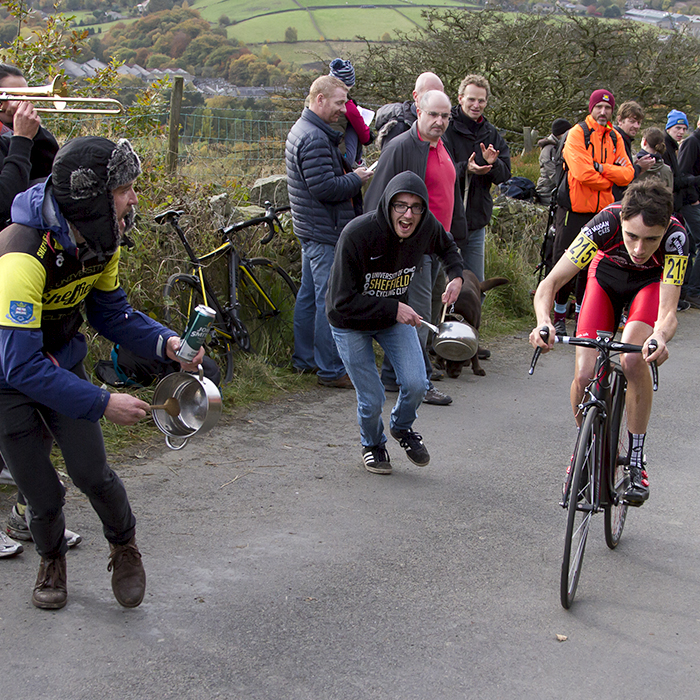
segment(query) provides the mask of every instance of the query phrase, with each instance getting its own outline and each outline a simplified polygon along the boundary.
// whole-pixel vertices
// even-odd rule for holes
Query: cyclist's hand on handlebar
[[[397,322],[416,327],[420,325],[421,321],[421,316],[405,303],[399,302],[396,318]]]
[[[363,184],[370,180],[374,173],[365,167],[357,167],[353,172],[359,176]]]
[[[530,345],[535,348],[540,348],[542,352],[548,352],[553,347],[555,340],[556,332],[553,326],[549,320],[537,325],[531,332],[529,338]],[[546,341],[545,338],[546,334],[543,333],[544,329],[548,331],[548,338]]]
[[[180,363],[183,371],[196,372],[203,359],[205,352],[204,347],[200,347],[198,352],[194,359],[190,362],[186,362],[176,356],[182,340],[176,336],[172,336],[167,340],[166,351],[166,355],[172,360]]]
[[[129,394],[115,393],[111,393],[110,398],[104,413],[104,417],[116,424],[121,425],[133,425],[146,416],[146,411],[149,407],[148,403]]]
[[[668,348],[662,336],[652,334],[645,342],[643,345],[642,354],[647,363],[656,362],[657,366],[662,364],[668,359],[669,355]],[[656,349],[654,348],[654,344],[656,344]]]

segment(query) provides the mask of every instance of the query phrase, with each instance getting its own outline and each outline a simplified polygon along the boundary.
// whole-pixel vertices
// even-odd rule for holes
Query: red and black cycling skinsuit
[[[585,293],[577,325],[577,337],[596,337],[598,330],[613,331],[617,329],[624,308],[629,304],[628,321],[639,320],[653,327],[658,317],[660,284],[682,285],[688,258],[688,239],[685,229],[676,218],[672,217],[663,237],[659,247],[646,263],[640,265],[632,262],[623,240],[620,202],[608,206],[587,223],[565,253],[566,257],[578,267],[582,269],[590,263]]]

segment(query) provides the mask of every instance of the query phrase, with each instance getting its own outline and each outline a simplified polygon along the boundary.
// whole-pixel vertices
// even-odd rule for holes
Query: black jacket
[[[693,176],[693,180],[689,182],[683,193],[683,205],[692,204],[700,200],[700,192],[698,186],[700,179],[700,128],[698,128],[681,143],[678,155],[678,162],[679,170],[686,175]]]
[[[33,140],[20,136],[3,135],[0,139],[0,228],[9,223],[11,205],[15,196],[29,187],[32,181],[44,179],[50,175],[53,161],[59,147],[53,135],[41,126]]]
[[[461,194],[463,198],[467,176],[467,164],[472,153],[476,154],[475,160],[478,165],[486,165],[481,153],[480,144],[491,145],[500,152],[489,173],[485,175],[472,175],[469,179],[469,188],[466,206],[466,215],[469,232],[484,227],[490,223],[493,207],[490,191],[492,185],[505,182],[511,178],[510,152],[507,143],[490,122],[484,118],[479,122],[469,119],[462,110],[459,104],[452,108],[452,118],[443,139],[456,164]]]
[[[695,184],[695,177],[683,172],[678,164],[677,153],[680,145],[667,133],[665,133],[664,140],[667,149],[663,155],[663,160],[672,169],[674,184],[673,190],[674,196],[674,212],[678,213],[682,209],[685,190],[691,185]]]
[[[342,156],[337,146],[342,134],[334,130],[309,108],[305,108],[301,116],[293,126],[287,137],[285,152],[288,191],[292,213],[294,232],[300,239],[335,245],[343,228],[355,215],[352,198],[359,194],[362,184],[360,177],[353,172],[345,173]]]
[[[375,127],[377,130],[377,144],[382,151],[393,138],[409,130],[410,128],[417,119],[417,113],[415,104],[412,100],[401,103],[391,103],[383,106],[378,109],[375,117]]]
[[[358,217],[345,227],[336,247],[334,260],[329,279],[326,307],[328,319],[332,326],[365,331],[380,330],[395,325],[399,302],[405,302],[409,284],[424,255],[435,253],[443,260],[450,280],[462,275],[462,259],[454,240],[427,208],[428,193],[423,179],[411,172],[404,172],[393,177],[382,194],[376,210]],[[392,223],[390,205],[392,197],[399,193],[410,193],[421,197],[426,206],[426,210],[413,233],[407,238],[401,238],[396,234]]]
[[[365,211],[376,209],[388,183],[394,176],[402,172],[409,171],[414,172],[424,181],[430,148],[430,143],[419,138],[417,131],[417,125],[414,123],[408,132],[401,134],[391,141],[382,152],[376,169],[364,199]],[[462,199],[460,195],[458,178],[456,178],[451,233],[455,241],[460,244],[467,240],[467,230],[465,214]]]

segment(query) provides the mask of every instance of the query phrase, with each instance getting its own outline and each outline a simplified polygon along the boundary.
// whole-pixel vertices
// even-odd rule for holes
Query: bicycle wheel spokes
[[[262,355],[272,364],[279,366],[288,366],[291,362],[294,344],[293,318],[297,287],[285,271],[271,261],[263,258],[256,258],[244,263],[239,270],[238,301],[240,305],[239,316],[248,331],[253,351]]]
[[[579,580],[591,519],[595,510],[594,482],[598,467],[598,456],[600,452],[599,426],[598,411],[594,406],[587,414],[580,433],[574,458],[574,470],[568,507],[564,554],[562,564],[560,586],[561,605],[568,610],[573,602]]]
[[[205,302],[197,279],[191,275],[183,274],[175,274],[168,279],[163,292],[165,301],[164,314],[165,325],[182,335],[194,313],[196,306]],[[216,362],[221,372],[221,382],[226,383],[231,381],[233,374],[233,360],[231,335],[224,322],[218,314],[204,344],[206,353]]]

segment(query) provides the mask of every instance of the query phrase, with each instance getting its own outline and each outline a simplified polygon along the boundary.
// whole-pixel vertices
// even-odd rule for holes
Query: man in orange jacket
[[[566,179],[558,193],[558,202],[566,211],[562,227],[557,231],[554,247],[555,262],[559,259],[581,229],[592,217],[614,201],[612,190],[613,185],[625,186],[631,182],[634,176],[634,168],[626,153],[624,142],[614,131],[611,119],[615,104],[614,96],[609,90],[599,89],[592,93],[589,100],[589,113],[584,122],[575,125],[568,133],[562,154],[566,165]],[[566,335],[566,307],[574,280],[558,291],[555,301],[554,325],[559,335]],[[582,283],[576,285],[577,313],[580,308],[586,278],[585,273],[578,276]]]

